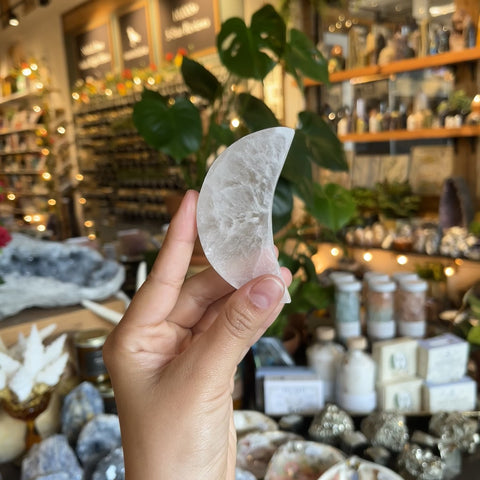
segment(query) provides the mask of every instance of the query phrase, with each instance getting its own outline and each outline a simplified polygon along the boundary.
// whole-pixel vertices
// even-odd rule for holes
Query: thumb
[[[215,321],[199,340],[197,345],[201,354],[199,360],[204,368],[203,371],[218,374],[219,380],[227,375],[231,375],[249,347],[253,345],[275,319],[283,307],[282,298],[286,287],[280,278],[272,275],[264,275],[246,284],[233,294],[225,305]]]

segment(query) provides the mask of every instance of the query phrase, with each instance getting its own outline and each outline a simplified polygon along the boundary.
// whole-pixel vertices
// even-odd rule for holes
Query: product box
[[[469,347],[466,341],[452,334],[448,333],[427,339],[418,341],[418,375],[431,383],[446,383],[458,380],[464,376],[466,372],[469,352]]]
[[[372,356],[377,365],[377,381],[381,383],[413,377],[417,374],[417,355],[418,341],[410,338],[403,337],[390,340],[380,341],[374,342],[372,348]]]
[[[283,415],[291,413],[308,414],[312,414],[324,407],[324,395],[323,382],[317,375],[314,370],[308,367],[263,367],[256,370],[255,392],[256,404],[257,408],[269,415]]]
[[[378,406],[380,410],[414,413],[422,411],[422,379],[416,377],[412,377],[406,379],[388,382],[377,385],[377,396]]]
[[[432,413],[444,411],[470,411],[475,409],[476,405],[476,383],[471,377],[465,377],[456,381],[441,384],[426,382],[423,387],[423,409]]]

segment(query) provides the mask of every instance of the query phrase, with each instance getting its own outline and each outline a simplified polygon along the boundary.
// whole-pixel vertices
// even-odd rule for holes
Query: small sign
[[[148,32],[146,11],[145,6],[124,14],[119,17],[119,23],[121,42],[122,56],[124,68],[128,69],[135,68],[144,68],[148,66],[150,62],[150,48],[148,38]]]
[[[79,77],[84,79],[89,76],[97,77],[102,77],[107,73],[112,70],[112,57],[109,36],[108,24],[103,25],[82,33],[75,37],[75,41],[77,57],[77,68],[79,73]]]
[[[163,52],[165,56],[168,53],[176,54],[179,49],[184,49],[189,53],[196,53],[214,48],[216,39],[215,28],[215,17],[216,10],[214,6],[216,0],[198,0],[194,1],[182,0],[159,0]]]

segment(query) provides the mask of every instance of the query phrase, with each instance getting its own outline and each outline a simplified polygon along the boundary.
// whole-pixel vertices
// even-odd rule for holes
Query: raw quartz
[[[21,402],[28,400],[37,385],[52,387],[57,384],[64,370],[68,360],[68,353],[63,351],[66,338],[66,334],[62,334],[46,347],[43,343],[44,339],[51,335],[57,326],[51,325],[39,331],[34,323],[31,329],[30,335],[26,339],[20,332],[17,344],[8,349],[0,338],[0,390],[9,389],[17,398]]]

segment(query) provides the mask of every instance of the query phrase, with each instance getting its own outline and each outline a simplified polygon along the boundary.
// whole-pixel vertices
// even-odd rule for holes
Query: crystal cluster
[[[52,325],[40,331],[33,324],[30,335],[26,338],[20,334],[16,345],[8,349],[1,341],[0,346],[0,388],[6,396],[10,392],[14,394],[14,398],[20,402],[24,402],[40,391],[49,389],[57,384],[64,370],[68,360],[68,353],[63,351],[66,338],[66,334],[62,334],[46,347],[42,341],[54,331],[56,325]]]

